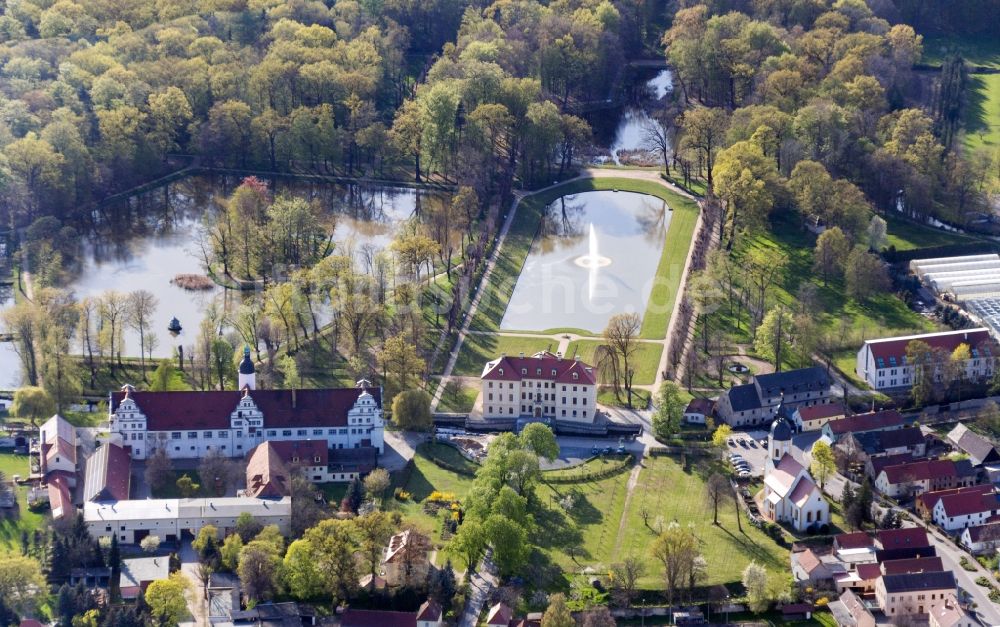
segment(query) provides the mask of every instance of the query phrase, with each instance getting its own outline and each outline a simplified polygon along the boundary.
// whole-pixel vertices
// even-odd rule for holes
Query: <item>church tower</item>
[[[768,437],[768,452],[767,471],[772,470],[785,454],[791,454],[792,435],[794,431],[792,419],[782,397],[777,410],[775,418],[772,423]]]
[[[245,344],[244,351],[244,355],[239,365],[238,378],[238,389],[242,390],[246,386],[251,390],[256,389],[256,381],[255,368],[251,356],[251,351],[249,346]]]

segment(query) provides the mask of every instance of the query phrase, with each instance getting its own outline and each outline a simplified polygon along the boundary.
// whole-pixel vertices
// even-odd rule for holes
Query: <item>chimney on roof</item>
[[[506,352],[501,352],[501,357],[506,357]]]
[[[563,356],[562,352],[557,350],[556,355],[557,360],[561,360]]]
[[[525,353],[523,351],[519,353],[519,357],[523,359],[525,357]]]
[[[580,360],[580,356],[577,354],[578,355],[574,355],[574,361],[579,362]]]

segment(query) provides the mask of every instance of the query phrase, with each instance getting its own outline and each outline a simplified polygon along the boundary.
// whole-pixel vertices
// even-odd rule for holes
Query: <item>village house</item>
[[[987,438],[970,430],[965,424],[959,422],[947,435],[947,441],[959,451],[967,454],[972,465],[978,467],[990,464],[1000,463],[1000,455],[991,441]]]
[[[188,499],[155,499],[100,502],[86,502],[83,509],[84,521],[93,538],[117,536],[121,544],[137,544],[148,535],[154,535],[167,542],[177,541],[185,531],[195,535],[205,525],[214,525],[224,537],[234,530],[238,517],[243,513],[249,513],[262,525],[276,525],[283,534],[289,533],[291,514],[291,498],[287,496],[277,500],[240,497],[198,498]]]
[[[849,589],[840,595],[839,599],[830,603],[829,608],[836,622],[839,627],[875,627],[877,623],[872,612],[868,609],[859,596]]]
[[[364,610],[349,608],[344,611],[340,618],[340,627],[443,627],[443,612],[441,606],[432,599],[424,602],[416,612],[405,612],[382,610]]]
[[[930,612],[928,621],[929,627],[978,627],[981,623],[958,603],[957,597],[953,594],[949,594],[943,601],[933,606]]]
[[[273,443],[265,442],[255,448],[248,461],[246,469],[246,488],[244,492],[245,496],[256,498],[279,498],[291,495],[291,475]],[[321,443],[321,448],[325,448],[325,443]]]
[[[955,592],[956,586],[954,575],[946,570],[937,572],[927,572],[884,575],[876,582],[875,593],[878,604],[884,614],[891,619],[902,615],[925,614],[935,605],[944,601],[946,596]]]
[[[995,486],[988,484],[981,484],[966,487],[925,492],[916,498],[915,503],[915,510],[918,516],[925,520],[930,521],[932,518],[934,509],[939,499],[945,496],[960,494],[971,494],[986,495],[995,492]]]
[[[53,416],[41,426],[39,434],[39,459],[40,473],[44,482],[50,482],[56,477],[61,477],[69,488],[75,488],[77,484],[77,474],[78,468],[77,449],[78,443],[75,427],[58,414]]]
[[[977,474],[967,460],[954,461],[946,459],[918,460],[884,468],[875,480],[875,488],[881,493],[892,498],[910,499],[928,491],[970,486],[975,484]]]
[[[136,599],[140,593],[144,593],[152,582],[169,578],[169,557],[165,556],[156,557],[127,558],[121,560],[119,583],[120,593],[123,599],[130,600]]]
[[[833,555],[819,555],[810,548],[799,551],[793,551],[790,557],[792,577],[801,587],[832,588],[836,580],[846,575],[847,568]]]
[[[789,410],[781,403],[770,430],[768,440],[768,458],[765,466],[763,500],[760,509],[767,518],[775,522],[786,523],[801,532],[829,524],[829,505],[822,496],[818,487],[808,472],[791,454],[791,441],[794,427],[789,416]]]
[[[760,425],[771,421],[776,414],[779,404],[783,403],[790,410],[803,406],[826,404],[830,396],[830,380],[824,369],[817,367],[806,368],[754,376],[751,383],[732,387],[721,395],[716,406],[716,412],[721,419],[733,427]]]
[[[277,460],[284,468],[290,477],[291,473],[298,472],[312,483],[346,482],[366,475],[377,467],[377,450],[373,447],[364,447],[356,449],[328,449],[326,440],[293,440],[289,441],[269,441],[257,446],[250,454],[248,465],[260,469],[264,459]],[[248,489],[250,485],[248,473]]]
[[[692,424],[698,424],[705,425],[707,419],[713,416],[715,405],[713,400],[705,398],[693,398],[686,407],[683,415],[685,423]]]
[[[993,552],[1000,547],[1000,520],[993,520],[983,524],[971,526],[963,530],[960,534],[958,540],[960,545],[965,548],[974,555],[980,555]]]
[[[431,568],[428,555],[430,548],[429,540],[421,533],[408,529],[391,536],[382,561],[382,574],[388,586],[394,587],[405,586],[415,582],[422,582],[426,580],[428,571]]]
[[[964,493],[945,495],[938,499],[932,511],[932,520],[940,528],[948,532],[954,532],[971,526],[983,524],[996,515],[1000,513],[1000,501],[994,491],[987,493]]]
[[[832,402],[806,406],[801,406],[797,408],[793,414],[793,419],[800,431],[812,431],[821,429],[827,422],[845,417],[847,412],[845,406],[841,403]]]
[[[215,451],[232,458],[241,458],[264,441],[321,440],[331,449],[350,449],[372,447],[382,453],[384,431],[380,388],[370,388],[363,380],[357,388],[319,389],[257,390],[248,348],[239,367],[240,391],[144,392],[127,385],[109,397],[111,431],[119,436],[122,444],[134,459],[146,459],[159,448],[173,459],[199,458]]]
[[[850,433],[840,439],[835,446],[842,451],[847,458],[857,462],[866,463],[873,457],[906,454],[912,457],[924,457],[926,450],[926,445],[924,437],[919,427],[906,427],[888,431],[877,431]]]
[[[866,532],[861,531],[850,533],[842,533],[834,536],[833,545],[833,550],[838,560],[849,565],[872,562],[875,560],[875,547],[874,538]]]
[[[936,550],[930,543],[926,530],[920,526],[911,528],[887,529],[877,531],[875,539],[875,558],[878,563],[889,561],[917,558],[932,557],[936,555]]]
[[[554,354],[547,351],[540,351],[529,357],[522,353],[517,357],[511,357],[504,354],[484,366],[481,376],[482,415],[484,419],[515,419],[521,417],[547,418],[553,420],[592,423],[596,415],[597,381],[594,368],[577,358],[569,359],[563,357],[561,353]]]
[[[902,464],[919,460],[910,453],[897,454],[871,457],[864,463],[865,474],[873,483],[882,471],[882,470],[888,467]]]
[[[901,429],[904,425],[904,420],[901,414],[894,410],[884,410],[876,412],[855,415],[827,422],[822,428],[822,434],[831,444],[835,444],[842,438],[850,434],[857,434]]]
[[[906,363],[907,346],[913,341],[920,341],[949,356],[961,345],[969,346],[970,356],[963,364],[965,380],[976,381],[992,377],[994,358],[993,341],[987,328],[977,328],[870,340],[866,341],[857,354],[855,371],[871,388],[878,390],[911,388],[914,383],[914,367]],[[935,377],[939,380],[941,373],[935,373]]]

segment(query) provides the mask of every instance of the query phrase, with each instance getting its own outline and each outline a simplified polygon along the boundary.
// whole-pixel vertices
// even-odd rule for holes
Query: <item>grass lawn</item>
[[[622,460],[620,456],[608,456],[600,455],[590,459],[579,465],[570,468],[566,468],[544,471],[543,476],[543,480],[562,477],[573,477],[581,474],[601,472],[619,466]]]
[[[965,235],[952,233],[918,224],[902,217],[889,214],[881,215],[887,221],[888,229],[886,247],[891,246],[900,251],[954,244],[970,243],[980,241]]]
[[[469,334],[463,344],[452,374],[462,376],[480,376],[485,363],[500,356],[502,352],[510,356],[516,356],[523,351],[527,356],[546,349],[554,352],[559,344],[553,340],[541,337],[520,337],[503,336],[488,334]]]
[[[843,349],[834,353],[833,357],[833,361],[838,370],[861,389],[869,389],[868,384],[864,381],[855,373],[855,369],[857,360],[857,352],[851,349]]]
[[[633,383],[637,385],[648,385],[654,383],[657,370],[662,352],[662,345],[650,343],[639,343],[637,351],[633,357],[635,373]],[[597,348],[603,342],[597,341],[574,341],[569,344],[566,355],[571,358],[577,354],[582,361],[592,365],[596,364],[594,354]]]
[[[567,574],[577,573],[589,564],[601,572],[601,567],[612,563],[622,514],[624,508],[629,472],[624,471],[606,479],[568,484],[541,484],[537,490],[538,498],[545,508],[536,516],[536,523],[543,533],[539,533],[536,541],[553,566]],[[567,514],[557,502],[569,493],[575,493],[577,497],[574,507]]]
[[[610,177],[606,178],[575,180],[546,191],[526,197],[519,206],[515,220],[502,248],[490,282],[471,325],[473,331],[497,331],[539,226],[545,207],[561,196],[595,190],[617,189],[653,195],[666,201],[673,211],[657,273],[643,322],[642,337],[664,338],[698,213],[698,207],[696,203],[654,182]]]
[[[644,525],[640,512],[644,508],[651,512],[650,526],[659,515],[665,522],[676,521],[683,525],[692,525],[699,539],[702,553],[708,563],[708,584],[741,582],[743,568],[753,559],[775,575],[786,576],[788,567],[788,550],[780,547],[770,538],[743,519],[743,533],[738,530],[732,503],[719,509],[719,526],[712,525],[712,509],[705,496],[703,470],[696,465],[687,473],[675,459],[668,457],[644,458],[638,486],[628,507],[622,552],[617,559],[630,555],[640,556],[646,564],[645,576],[642,581],[644,587],[662,587],[659,571],[648,549],[656,534]]]
[[[439,411],[446,412],[466,413],[471,411],[480,392],[480,386],[475,384],[468,384],[458,381],[453,380],[451,384],[459,386],[455,390],[455,394],[451,388],[446,388],[441,398],[438,408]]]
[[[597,402],[605,406],[624,407],[628,406],[626,395],[623,392],[621,400],[616,396],[614,391],[613,386],[600,386],[598,391]],[[632,402],[633,408],[643,408],[648,407],[650,401],[651,395],[648,391],[640,389],[633,389],[632,394]]]
[[[405,477],[401,472],[395,475],[392,488],[399,487],[411,494],[411,499],[401,503],[390,496],[385,499],[386,508],[399,511],[405,518],[430,536],[435,543],[439,543],[442,519],[440,515],[435,517],[423,511],[423,502],[433,491],[452,492],[459,500],[465,497],[472,485],[472,479],[444,469],[435,464],[428,455],[426,445],[420,445],[413,459],[413,468],[403,484],[397,482]],[[438,455],[447,461],[453,461],[448,455],[452,453],[465,463],[469,463],[455,451],[444,445],[433,445],[433,454]]]
[[[971,150],[985,149],[991,153],[1000,145],[1000,74],[971,74],[969,78],[969,85],[967,95],[968,101],[963,120],[965,129],[964,146]]]
[[[188,475],[194,483],[200,486],[196,496],[203,496],[206,492],[206,487],[203,483],[197,470],[192,469],[188,470],[174,470],[170,471],[170,478],[166,481],[164,486],[157,490],[151,490],[153,498],[183,498],[175,482],[184,475]]]
[[[27,494],[28,488],[24,486],[17,486],[17,508],[10,510],[0,510],[0,554],[15,552],[19,554],[20,550],[22,532],[27,532],[30,536],[35,530],[44,528],[48,521],[47,509],[37,513],[28,509],[27,502]],[[27,478],[29,472],[27,455],[16,455],[11,452],[1,452],[0,457],[0,469],[8,482],[15,473]]]
[[[809,281],[816,286],[819,305],[816,309],[817,332],[825,333],[843,347],[860,345],[862,338],[878,337],[936,330],[932,322],[908,308],[904,302],[891,293],[878,294],[863,302],[845,298],[843,280],[832,280],[824,286],[820,277],[813,270],[813,252],[815,237],[800,227],[796,217],[783,214],[772,218],[769,231],[753,234],[737,254],[737,258],[753,251],[766,258],[786,257],[787,261],[783,273],[769,292],[769,303],[779,301],[786,306],[794,306],[800,285]],[[721,316],[725,330],[736,340],[745,342],[750,341],[745,311],[740,331],[735,330],[733,321]],[[791,368],[807,365],[804,356],[797,356],[798,362],[791,360],[785,364]],[[943,240],[937,243],[951,243]]]

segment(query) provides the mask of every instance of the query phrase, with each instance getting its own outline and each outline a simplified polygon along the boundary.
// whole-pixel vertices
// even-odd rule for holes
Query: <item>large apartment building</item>
[[[924,342],[933,349],[949,356],[962,344],[969,347],[970,358],[964,362],[965,379],[973,381],[991,377],[993,373],[995,355],[994,344],[987,328],[972,329],[867,340],[857,354],[855,371],[874,390],[893,389],[905,390],[913,386],[915,374],[913,365],[907,363],[907,348],[912,341]],[[939,378],[942,373],[934,373]]]
[[[121,442],[133,459],[146,459],[157,449],[163,449],[170,458],[199,458],[216,451],[230,457],[243,457],[264,441],[322,440],[330,450],[372,447],[383,452],[384,423],[382,418],[381,389],[370,387],[363,381],[355,388],[322,389],[256,390],[252,362],[247,349],[240,367],[240,391],[141,392],[128,385],[109,397],[111,431],[121,436]]]
[[[517,358],[504,355],[486,364],[481,375],[482,403],[483,418],[488,419],[529,417],[578,422],[593,422],[596,410],[597,384],[594,368],[576,358],[570,359],[544,350],[527,358],[522,352]]]

